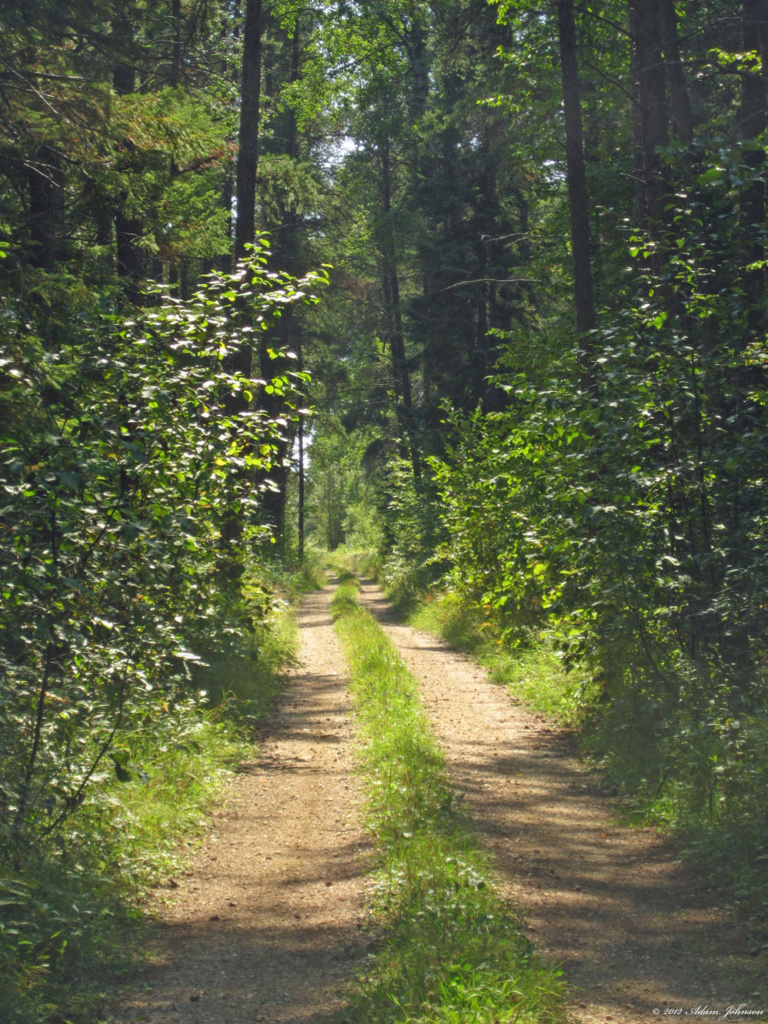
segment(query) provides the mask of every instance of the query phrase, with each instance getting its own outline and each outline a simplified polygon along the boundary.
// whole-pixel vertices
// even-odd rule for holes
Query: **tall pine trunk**
[[[392,180],[391,151],[389,141],[380,146],[381,168],[381,222],[380,253],[382,284],[385,306],[388,338],[395,384],[398,423],[403,447],[409,450],[414,478],[418,480],[422,474],[418,452],[413,442],[410,418],[412,414],[412,399],[410,373],[406,357],[395,240],[392,219]]]
[[[742,77],[740,120],[740,135],[746,140],[755,140],[765,131],[767,122],[766,110],[767,104],[766,77],[768,70],[768,0],[744,0],[742,7],[743,50],[755,54],[762,62],[762,72],[756,68]],[[747,237],[751,239],[745,260],[746,264],[755,264],[763,260],[765,255],[762,240],[766,212],[764,181],[758,178],[742,191],[740,199],[741,218]],[[763,303],[765,284],[765,276],[762,267],[744,271],[743,284],[748,308],[745,344],[765,335]],[[765,164],[765,149],[756,146],[745,153],[745,162],[757,174]]]
[[[665,66],[662,55],[662,41],[660,7],[662,0],[629,0],[629,15],[631,38],[631,63],[633,94],[634,155],[636,190],[636,211],[638,222],[644,226],[659,225],[663,220],[664,197],[667,191],[667,173],[658,150],[669,143]]]
[[[253,242],[255,237],[255,197],[259,150],[259,129],[262,61],[262,0],[248,0],[246,11],[243,46],[239,143],[236,182],[236,202],[235,255],[236,259],[242,258],[246,245]]]
[[[584,335],[581,350],[585,352],[583,371],[584,383],[591,384],[589,332],[595,328],[595,317],[589,231],[589,207],[585,168],[582,121],[578,74],[577,43],[572,0],[558,0],[559,43],[565,124],[567,166],[574,282],[574,296],[577,330]]]
[[[120,202],[115,212],[115,234],[117,269],[118,276],[122,279],[125,295],[132,304],[137,305],[141,302],[141,292],[140,283],[144,275],[144,257],[139,244],[143,230],[143,224],[140,218],[127,212],[128,194],[126,190],[120,197]],[[113,70],[113,86],[118,95],[123,96],[133,94],[136,86],[136,71],[129,61],[130,51],[133,41],[133,29],[127,18],[121,17],[116,22],[113,33],[125,51],[126,59],[117,63]],[[134,148],[133,143],[126,139],[125,148],[129,154]]]
[[[61,172],[59,156],[51,146],[43,145],[33,160],[28,161],[29,233],[31,245],[31,262],[33,266],[50,271],[55,270],[57,251],[57,228],[61,182]]]
[[[689,95],[680,52],[678,36],[678,21],[673,0],[658,0],[661,38],[668,78],[673,129],[680,141],[689,146],[693,139],[693,119]]]
[[[236,176],[236,213],[234,251],[235,259],[242,259],[246,253],[246,246],[255,241],[255,206],[256,178],[258,165],[261,70],[262,0],[248,0],[245,18],[241,79],[239,145]],[[253,350],[250,342],[243,342],[238,348],[228,354],[222,367],[226,372],[250,378],[252,372]],[[231,515],[222,525],[222,540],[227,549],[240,544],[243,536],[243,521],[239,515]],[[228,416],[235,416],[247,410],[249,402],[241,389],[237,392],[228,392],[223,399],[224,410]],[[225,563],[225,571],[232,577],[237,577],[240,571],[238,561],[230,551]]]

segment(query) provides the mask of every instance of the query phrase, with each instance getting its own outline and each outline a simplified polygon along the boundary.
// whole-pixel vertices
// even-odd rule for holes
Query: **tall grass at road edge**
[[[242,760],[254,757],[253,729],[272,707],[285,686],[285,668],[294,658],[298,635],[288,601],[313,586],[312,573],[285,575],[283,594],[254,638],[253,652],[241,649],[239,657],[211,656],[206,667],[195,671],[188,696],[156,702],[152,713],[121,731],[112,750],[116,766],[108,758],[81,808],[70,818],[62,834],[28,855],[23,870],[13,870],[10,857],[0,857],[0,1021],[4,1024],[98,1024],[109,1019],[108,1004],[122,978],[138,970],[145,961],[147,933],[142,910],[147,889],[156,889],[160,898],[172,899],[176,876],[205,832],[212,809],[222,803],[222,787]]]
[[[352,1019],[363,1024],[548,1024],[565,1020],[558,973],[538,960],[514,910],[495,890],[490,864],[469,821],[456,810],[454,793],[446,777],[443,756],[433,737],[413,679],[373,617],[355,605],[356,584],[347,574],[332,603],[337,629],[350,660],[353,692],[359,723],[361,768],[366,778],[368,822],[381,850],[375,905],[387,936],[359,978],[353,994]]]

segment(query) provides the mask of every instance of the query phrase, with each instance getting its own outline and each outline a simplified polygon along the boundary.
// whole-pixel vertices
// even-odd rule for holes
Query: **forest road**
[[[152,949],[154,962],[121,998],[109,1021],[122,1024],[317,1024],[341,1005],[338,984],[350,978],[367,951],[361,931],[365,902],[365,881],[369,842],[361,824],[360,798],[351,749],[352,727],[344,657],[330,620],[331,589],[306,595],[298,614],[301,642],[299,663],[254,763],[244,765],[226,792],[209,834],[172,896],[167,889],[158,891],[155,908],[158,926]]]
[[[612,816],[610,801],[597,793],[594,779],[579,760],[566,736],[516,705],[503,687],[489,682],[486,671],[427,634],[398,623],[375,583],[363,580],[360,600],[378,619],[419,684],[424,705],[446,758],[450,778],[498,867],[502,888],[526,913],[532,939],[541,955],[562,966],[574,1020],[639,1022],[669,1015],[734,1020],[768,1020],[768,988],[765,958],[750,958],[742,926],[713,904],[714,896],[703,889],[652,830],[621,827]]]
[[[485,671],[430,636],[396,622],[378,587],[364,580],[359,600],[378,618],[419,683],[424,704],[446,757],[450,777],[496,864],[501,887],[524,911],[538,953],[563,967],[573,1020],[639,1022],[670,1015],[735,1020],[755,1019],[727,1008],[768,1012],[764,962],[749,957],[742,929],[674,860],[673,854],[652,831],[620,827],[566,737],[517,706],[504,689],[489,682]],[[319,1024],[343,1003],[336,986],[351,978],[368,951],[362,925],[371,848],[361,826],[361,800],[353,765],[351,712],[344,656],[330,624],[331,588],[305,596],[300,611],[301,661],[256,759],[230,785],[209,835],[175,891],[158,891],[155,962],[123,997],[109,1024]]]

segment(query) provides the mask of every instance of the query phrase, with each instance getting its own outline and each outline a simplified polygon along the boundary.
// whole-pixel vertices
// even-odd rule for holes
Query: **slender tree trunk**
[[[234,252],[235,259],[241,259],[245,254],[245,246],[255,241],[255,191],[258,162],[261,66],[262,0],[247,0],[243,45],[240,108],[239,143],[236,177],[236,214]],[[251,344],[247,342],[228,354],[223,363],[223,368],[228,372],[250,378],[252,373],[253,351]],[[222,541],[230,550],[243,539],[243,521],[235,514],[226,519],[222,527]],[[248,400],[241,391],[225,395],[223,403],[227,416],[236,416],[248,408]],[[232,578],[237,578],[241,570],[235,557],[227,557],[224,570]],[[242,481],[243,487],[253,486],[244,476]]]
[[[421,22],[417,21],[407,35],[405,41],[413,78],[413,92],[410,107],[415,118],[421,118],[426,110],[429,88],[429,70],[427,54],[428,33]]]
[[[689,146],[693,139],[693,119],[688,89],[681,59],[678,36],[678,23],[674,0],[658,0],[659,9],[661,38],[669,85],[673,128],[680,141]]]
[[[762,60],[762,73],[756,70],[742,78],[740,121],[741,136],[750,141],[757,138],[766,130],[766,109],[767,105],[766,76],[768,72],[768,0],[744,0],[742,7],[744,51],[756,53]],[[761,241],[765,219],[765,186],[763,180],[756,180],[743,190],[740,199],[741,218],[747,237],[751,239],[744,263],[756,263],[764,259],[764,248]],[[765,334],[764,322],[765,316],[762,308],[765,278],[762,268],[744,272],[743,281],[748,307],[745,343]],[[765,150],[761,147],[748,150],[745,154],[745,162],[756,172],[765,164]]]
[[[665,69],[662,54],[659,0],[629,0],[629,13],[632,48],[633,107],[635,146],[635,163],[637,215],[640,225],[657,224],[663,222],[663,203],[667,188],[667,173],[658,151],[669,143]]]
[[[278,550],[284,549],[287,508],[288,469],[292,440],[287,437],[278,443],[275,463],[266,477],[274,487],[264,491],[263,498],[264,511],[275,532]],[[301,325],[295,316],[293,306],[286,306],[275,328],[261,334],[260,373],[264,381],[292,370],[291,359],[270,356],[270,349],[279,352],[287,351],[294,347],[296,337],[300,339]],[[290,202],[282,204],[276,223],[271,230],[273,266],[297,275],[300,271],[300,241],[301,219]],[[299,160],[299,135],[296,114],[291,108],[283,112],[279,133],[281,143],[279,148],[290,160]],[[291,47],[290,81],[298,81],[301,70],[301,27],[298,17],[295,22]],[[272,418],[291,417],[291,412],[282,396],[263,393],[261,397],[262,406]],[[273,83],[265,81],[268,96]]]
[[[140,282],[144,274],[144,257],[138,243],[143,232],[143,223],[138,217],[127,214],[124,210],[128,200],[128,193],[123,193],[120,198],[120,205],[115,213],[115,232],[117,267],[118,276],[123,279],[126,296],[132,304],[139,304],[141,297]],[[113,71],[113,85],[117,93],[122,96],[135,92],[136,75],[135,68],[126,61],[117,64]],[[122,18],[116,24],[115,31],[128,49],[132,40],[132,28],[126,19]],[[131,143],[126,143],[126,149],[130,152],[133,147]]]
[[[381,191],[382,225],[380,254],[382,273],[382,283],[386,312],[389,344],[395,383],[398,422],[402,439],[409,449],[415,479],[419,479],[421,475],[419,456],[411,435],[412,396],[410,374],[406,357],[395,244],[392,220],[392,203],[391,198],[392,184],[391,155],[389,141],[380,146],[381,164]]]
[[[182,19],[181,0],[171,0],[171,15],[173,27],[172,64],[170,81],[172,86],[177,86],[181,83],[182,71],[182,58],[183,54],[182,37],[183,20]]]
[[[259,126],[262,64],[262,0],[247,0],[243,47],[243,57],[241,87],[241,105],[239,135],[239,149],[236,182],[236,199],[235,258],[242,258],[246,245],[253,242],[255,237],[255,197],[259,150]]]
[[[227,229],[228,251],[217,260],[217,268],[221,273],[229,274],[232,270],[235,219],[233,215],[234,183],[234,176],[230,168],[224,177],[221,194],[221,205],[227,213]]]
[[[31,262],[33,266],[50,271],[54,271],[56,262],[57,228],[61,177],[59,157],[53,149],[46,145],[41,148],[34,162],[30,160],[28,174],[29,202],[29,230],[31,246]]]
[[[305,536],[305,472],[304,449],[304,420],[301,416],[298,427],[298,483],[299,487],[298,502],[298,553],[300,566],[304,564]]]
[[[584,156],[582,119],[578,77],[577,44],[572,0],[559,0],[558,7],[559,45],[560,52],[566,139],[567,170],[570,207],[571,234],[574,276],[574,294],[577,330],[585,335],[595,327],[595,318],[589,232],[589,208]],[[589,342],[585,340],[584,345],[589,363]]]

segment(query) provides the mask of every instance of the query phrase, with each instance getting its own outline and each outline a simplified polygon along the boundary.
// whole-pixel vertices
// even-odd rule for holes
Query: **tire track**
[[[352,730],[345,661],[330,620],[331,589],[306,595],[297,614],[301,638],[300,663],[263,740],[258,759],[244,766],[228,789],[210,833],[172,897],[167,890],[156,900],[157,928],[152,951],[156,962],[124,995],[111,1020],[116,1024],[257,1024],[317,1024],[342,1004],[336,987],[351,976],[366,952],[360,933],[364,912],[367,839],[360,822],[360,801],[351,748]]]
[[[585,1021],[624,1021],[633,1024],[680,1009],[682,1015],[712,1017],[730,1007],[765,1011],[760,1019],[768,1019],[768,1001],[763,968],[747,956],[740,925],[714,905],[712,894],[702,889],[652,830],[620,827],[612,817],[610,802],[596,793],[594,783],[564,735],[515,705],[504,689],[488,681],[486,671],[431,636],[397,622],[377,586],[363,580],[360,600],[379,620],[413,675],[419,680],[423,701],[445,754],[451,777],[499,865],[500,875],[510,894],[528,913],[529,928],[540,953],[561,965],[570,991],[574,1019]]]

